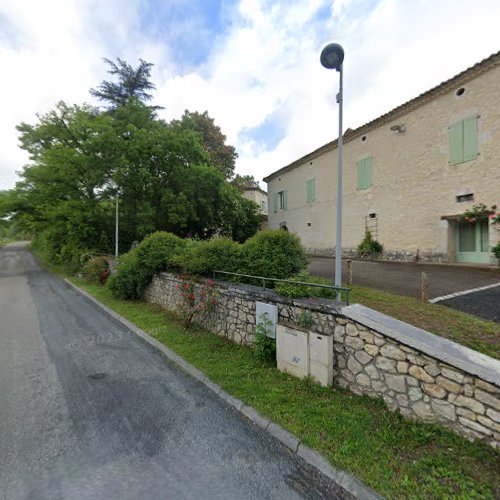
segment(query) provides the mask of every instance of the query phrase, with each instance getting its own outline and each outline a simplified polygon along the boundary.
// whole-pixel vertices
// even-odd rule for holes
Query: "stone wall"
[[[294,322],[306,308],[312,313],[314,324],[312,330],[319,333],[333,335],[334,363],[334,383],[355,393],[383,398],[389,408],[415,420],[441,423],[470,439],[483,439],[495,447],[500,447],[500,362],[448,340],[389,317],[358,304],[347,306],[325,300],[294,300],[279,296],[270,290],[247,285],[236,285],[215,281],[214,286],[219,295],[216,309],[206,326],[212,331],[239,343],[252,344],[255,327],[255,302],[259,301],[277,305],[279,313],[279,321]],[[180,280],[171,274],[163,273],[154,278],[146,293],[146,299],[174,311],[178,302]]]

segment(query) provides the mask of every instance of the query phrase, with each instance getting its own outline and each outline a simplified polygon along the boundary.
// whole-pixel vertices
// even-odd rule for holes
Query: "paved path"
[[[218,498],[237,499],[284,498],[348,498],[344,491],[325,479],[263,431],[244,419],[205,387],[169,363],[156,351],[129,332],[124,331],[94,306],[49,273],[39,269],[28,252],[17,244],[0,250],[0,499],[102,499]]]
[[[430,299],[470,289],[482,287],[496,283],[500,283],[500,270],[478,267],[453,266],[407,263],[380,262],[352,260],[353,284],[370,287],[402,295],[420,297],[421,289],[421,273],[426,271],[430,280]],[[488,301],[484,302],[482,294],[469,294],[458,301],[445,301],[440,304],[463,310],[487,319],[497,318],[500,307],[500,287],[491,290],[488,295]],[[311,257],[309,269],[311,274],[329,278],[333,278],[334,272],[335,258]],[[346,282],[346,264],[343,260],[343,282]]]

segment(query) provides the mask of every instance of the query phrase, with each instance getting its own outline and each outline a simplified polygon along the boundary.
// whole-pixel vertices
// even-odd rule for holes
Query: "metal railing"
[[[262,288],[265,289],[266,282],[279,282],[288,283],[296,285],[307,286],[329,289],[338,291],[340,294],[344,293],[345,297],[345,301],[348,306],[349,304],[349,294],[351,290],[350,288],[314,283],[305,282],[290,280],[257,276],[231,272],[214,270],[213,273],[213,277],[215,281],[217,274],[224,275],[228,275],[247,278],[253,279],[257,280],[262,281]]]

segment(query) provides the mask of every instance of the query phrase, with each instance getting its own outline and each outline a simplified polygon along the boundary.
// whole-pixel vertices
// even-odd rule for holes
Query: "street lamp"
[[[339,72],[339,91],[337,95],[337,102],[339,105],[338,156],[338,176],[336,234],[335,265],[335,286],[341,287],[341,268],[342,246],[342,140],[343,96],[343,69],[344,51],[341,45],[334,43],[330,43],[324,47],[321,53],[320,61],[323,66],[328,69],[334,69]],[[337,301],[341,301],[341,293],[337,290]]]

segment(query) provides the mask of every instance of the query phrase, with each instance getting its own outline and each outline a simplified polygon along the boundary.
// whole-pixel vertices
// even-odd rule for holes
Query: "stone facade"
[[[457,253],[458,227],[456,217],[478,203],[500,206],[500,129],[498,115],[500,104],[500,52],[485,61],[420,96],[365,125],[345,132],[343,151],[343,253],[354,255],[368,228],[384,248],[383,259],[408,261],[453,262],[459,259]],[[333,141],[267,176],[269,203],[269,228],[277,228],[284,224],[290,231],[299,235],[305,247],[314,255],[333,255],[336,229],[335,220],[337,200],[337,144]],[[458,163],[451,162],[449,148],[450,125],[471,116],[477,116],[477,157]],[[364,189],[357,189],[357,162],[369,158],[372,163],[372,184]],[[488,249],[500,240],[500,232],[490,224],[482,258],[491,265],[498,263]],[[287,205],[274,211],[272,201],[275,193],[286,192]],[[315,199],[307,201],[306,181],[316,179]],[[392,128],[403,126],[400,132]]]
[[[217,306],[206,327],[216,333],[241,344],[251,345],[255,329],[255,302],[260,301],[278,306],[279,321],[293,323],[306,308],[311,312],[313,320],[312,330],[322,334],[333,335],[334,383],[355,393],[383,398],[389,408],[415,420],[440,423],[470,439],[483,439],[495,447],[500,447],[500,362],[452,342],[388,317],[360,305],[346,306],[325,300],[294,300],[279,296],[271,290],[245,285],[235,285],[216,281],[214,286],[218,293]],[[167,272],[155,277],[146,292],[146,300],[159,304],[170,310],[175,310],[178,302],[180,280]]]

